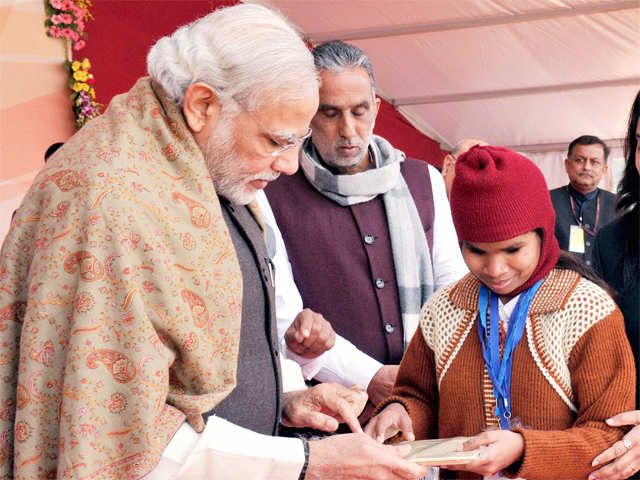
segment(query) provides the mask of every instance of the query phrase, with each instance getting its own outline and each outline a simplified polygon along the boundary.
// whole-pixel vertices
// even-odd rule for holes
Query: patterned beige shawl
[[[138,479],[148,473],[185,417],[199,431],[204,427],[200,413],[210,410],[234,389],[241,314],[241,272],[203,156],[185,123],[179,108],[170,102],[148,78],[143,78],[126,94],[114,98],[104,115],[88,124],[65,145],[37,176],[12,224],[0,254],[0,478]]]

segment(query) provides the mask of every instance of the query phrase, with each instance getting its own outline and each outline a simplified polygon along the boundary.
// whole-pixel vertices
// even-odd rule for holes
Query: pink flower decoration
[[[59,14],[57,15],[52,15],[51,18],[52,23],[56,24],[56,25],[61,23],[64,24],[70,24],[73,22],[73,18],[71,15],[67,14]]]
[[[87,43],[83,40],[81,39],[77,41],[76,41],[73,47],[74,50],[79,50],[83,48],[86,44]]]
[[[84,10],[74,5],[70,8],[70,10],[74,15],[76,19],[82,19],[84,16]]]
[[[71,11],[76,7],[73,1],[71,0],[64,0],[59,8],[62,10]]]
[[[57,9],[61,9],[62,5],[62,0],[50,0],[50,3],[53,8]]]
[[[62,36],[63,36],[74,41],[78,41],[80,37],[79,37],[78,33],[73,30],[70,28],[65,28],[61,30]]]
[[[56,26],[52,26],[49,30],[49,34],[55,38],[59,38],[63,36],[60,28]]]

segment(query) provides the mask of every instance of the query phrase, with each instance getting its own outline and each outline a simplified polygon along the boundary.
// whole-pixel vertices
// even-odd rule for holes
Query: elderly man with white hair
[[[104,115],[88,124],[59,150],[35,179],[12,223],[0,259],[0,478],[50,478],[81,479],[330,478],[418,478],[426,470],[401,458],[401,448],[378,445],[361,432],[356,416],[367,395],[334,384],[283,394],[275,322],[273,281],[263,236],[264,224],[253,200],[257,192],[282,173],[294,173],[301,142],[310,135],[309,124],[318,106],[318,78],[308,49],[288,22],[262,6],[240,5],[215,12],[159,40],[148,54],[149,77],[141,78],[130,91],[113,99]],[[357,432],[315,441],[276,437],[280,423],[333,430],[344,420]]]

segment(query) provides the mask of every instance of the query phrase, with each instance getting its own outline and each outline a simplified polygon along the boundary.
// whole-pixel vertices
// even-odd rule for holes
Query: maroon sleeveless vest
[[[337,333],[352,342],[361,350],[384,364],[398,364],[403,356],[403,334],[395,273],[389,233],[382,197],[378,196],[369,202],[346,207],[341,206],[320,194],[306,179],[300,169],[294,176],[282,177],[268,186],[266,193],[285,242],[294,277],[305,306],[324,315]],[[416,204],[431,252],[433,243],[432,229],[434,212],[431,183],[426,162],[408,159],[401,164],[401,170]]]

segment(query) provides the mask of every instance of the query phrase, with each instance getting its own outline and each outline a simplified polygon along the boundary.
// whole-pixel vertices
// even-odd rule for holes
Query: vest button
[[[394,332],[395,330],[395,329],[394,325],[390,324],[391,323],[386,323],[384,327],[386,332],[386,333],[390,334]]]
[[[370,245],[374,243],[375,242],[375,238],[373,235],[369,234],[368,234],[364,236],[364,242],[368,245]]]
[[[384,288],[385,284],[385,282],[383,279],[379,278],[378,277],[375,281],[375,284],[378,289],[380,289]]]

